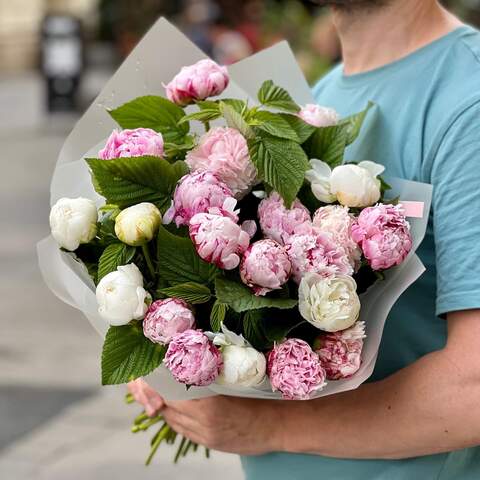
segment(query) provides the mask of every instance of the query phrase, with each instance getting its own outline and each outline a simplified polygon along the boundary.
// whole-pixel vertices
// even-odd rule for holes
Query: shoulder
[[[312,89],[312,92],[315,99],[318,99],[320,96],[328,86],[334,84],[336,79],[341,77],[343,69],[343,64],[338,64],[333,67],[330,71],[319,80],[315,84]]]

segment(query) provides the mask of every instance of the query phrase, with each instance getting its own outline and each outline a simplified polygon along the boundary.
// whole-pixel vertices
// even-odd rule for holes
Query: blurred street
[[[43,84],[34,73],[0,76],[0,141],[2,145],[0,188],[0,220],[2,227],[0,242],[0,288],[2,303],[0,329],[0,478],[19,480],[129,479],[133,477],[142,480],[163,478],[190,479],[194,476],[213,480],[224,478],[226,470],[230,480],[242,479],[239,462],[235,456],[216,454],[208,462],[201,453],[193,455],[176,467],[171,462],[173,451],[165,446],[151,467],[145,469],[143,462],[147,454],[150,434],[133,436],[129,431],[131,420],[140,412],[138,407],[125,405],[123,401],[124,388],[100,388],[100,362],[101,340],[81,314],[57,300],[45,286],[38,271],[35,248],[36,242],[48,234],[49,183],[60,147],[75,121],[75,116],[63,114],[55,118],[44,117],[42,104]],[[109,72],[99,72],[86,78],[84,88],[86,97],[93,96]]]

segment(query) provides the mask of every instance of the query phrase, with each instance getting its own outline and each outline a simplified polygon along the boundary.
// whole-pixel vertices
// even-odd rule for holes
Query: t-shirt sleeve
[[[457,116],[446,130],[440,143],[432,163],[431,180],[433,187],[433,225],[436,251],[437,285],[436,314],[440,316],[453,311],[480,308],[480,100],[468,106]]]

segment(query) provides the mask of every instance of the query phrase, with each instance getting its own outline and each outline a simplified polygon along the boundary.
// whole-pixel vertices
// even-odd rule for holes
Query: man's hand
[[[164,401],[160,394],[150,387],[144,380],[140,378],[128,384],[128,390],[133,396],[136,402],[143,406],[146,414],[150,417],[154,417],[158,415],[160,411],[165,405]]]

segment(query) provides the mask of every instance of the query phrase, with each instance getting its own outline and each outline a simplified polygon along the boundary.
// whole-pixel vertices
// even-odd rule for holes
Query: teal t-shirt
[[[480,307],[480,33],[471,27],[463,26],[398,61],[362,74],[345,76],[341,65],[334,69],[315,86],[314,93],[318,104],[335,108],[344,117],[362,110],[370,99],[376,103],[375,110],[369,114],[361,138],[346,151],[347,161],[371,160],[385,165],[389,175],[433,184],[432,212],[426,237],[417,252],[428,270],[399,300],[390,313],[385,328],[375,371],[370,381],[382,379],[432,351],[440,349],[445,345],[447,332],[444,314],[453,311]],[[480,447],[450,453],[395,461],[377,460],[345,460],[319,456],[278,453],[255,457],[243,457],[242,461],[247,480],[451,480],[480,479]]]

